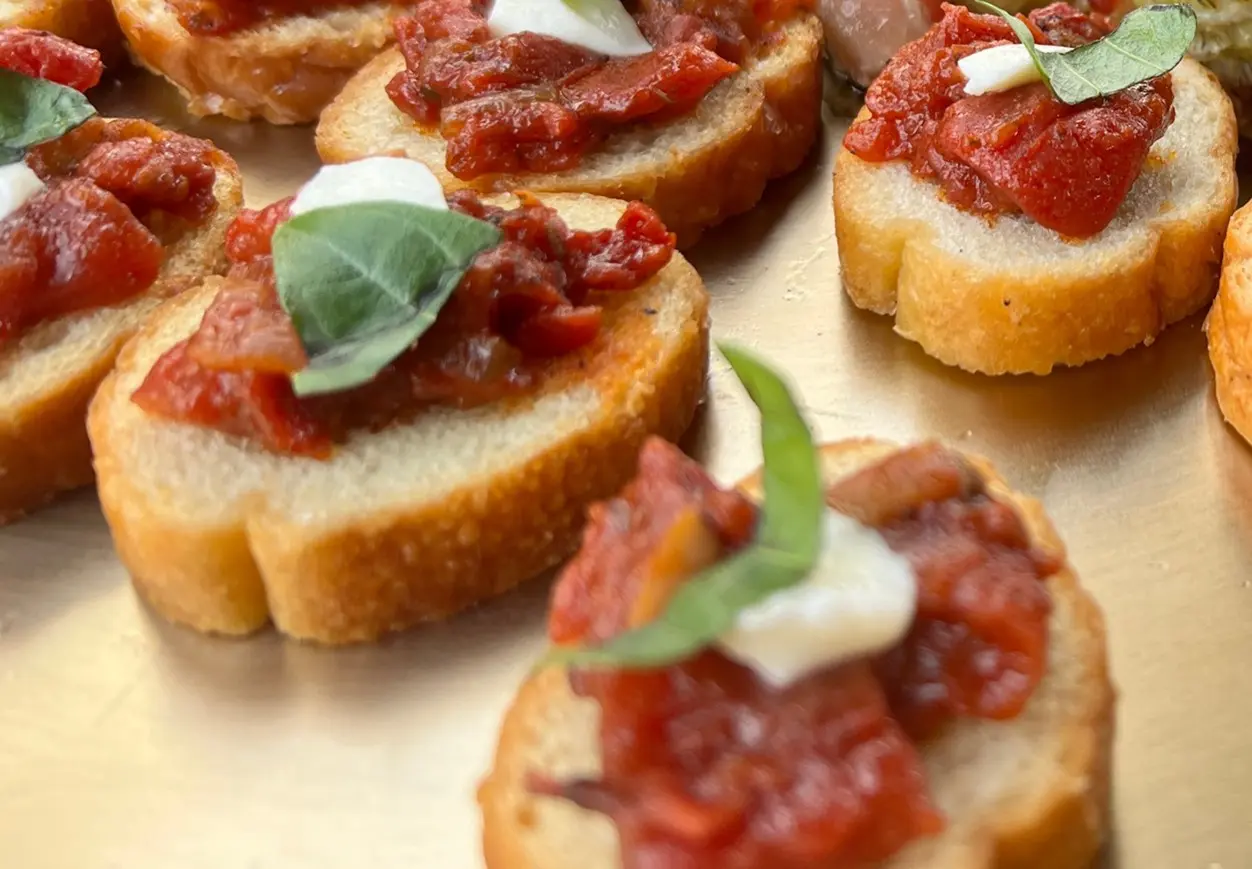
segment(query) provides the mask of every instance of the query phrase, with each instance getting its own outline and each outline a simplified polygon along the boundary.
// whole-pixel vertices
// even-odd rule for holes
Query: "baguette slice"
[[[260,118],[275,124],[311,123],[351,76],[392,40],[392,21],[404,9],[388,1],[328,10],[312,15],[294,15],[224,36],[196,36],[184,29],[166,0],[113,0],[113,6],[136,61],[174,84],[187,99],[190,112],[200,116],[221,115],[238,120]]]
[[[1050,372],[1055,366],[1076,366],[1150,342],[1167,326],[1205,307],[1215,290],[1225,227],[1235,206],[1237,187],[1234,164],[1238,136],[1231,103],[1212,74],[1192,60],[1184,60],[1173,73],[1176,120],[1153,148],[1143,172],[1111,225],[1093,239],[1070,241],[1022,216],[1002,217],[993,223],[944,203],[935,184],[915,178],[902,162],[870,164],[841,149],[836,162],[834,204],[843,285],[854,304],[877,313],[894,314],[896,331],[944,363],[987,374]]]
[[[21,27],[50,32],[79,44],[101,51],[106,61],[121,56],[121,35],[109,0],[0,0],[0,28]]]
[[[1211,361],[1215,372],[1215,387],[1218,403],[1226,419],[1244,439],[1252,440],[1252,213],[1251,206],[1244,206],[1235,215],[1230,224],[1225,242],[1220,288],[1205,325]]]
[[[217,210],[204,225],[168,247],[159,279],[147,292],[121,305],[80,312],[38,325],[8,346],[0,347],[0,524],[12,521],[63,492],[90,484],[94,478],[85,422],[89,400],[111,368],[124,343],[163,300],[175,295],[206,275],[223,273],[227,264],[224,251],[226,230],[242,203],[242,180],[233,161],[221,152],[217,168]]]
[[[92,405],[89,421],[102,505],[120,555],[143,596],[165,617],[206,632],[246,635],[271,620],[288,636],[331,644],[367,641],[420,622],[445,617],[546,570],[575,548],[587,505],[614,492],[633,475],[639,446],[649,433],[675,439],[688,427],[702,393],[708,360],[708,296],[695,270],[679,256],[660,273],[634,292],[606,297],[605,335],[585,351],[554,361],[555,373],[531,400],[498,403],[468,411],[437,409],[379,433],[358,432],[327,461],[275,456],[240,439],[148,416],[129,400],[160,353],[193,330],[216,290],[215,281],[164,306],[128,347]],[[553,196],[546,199],[576,229],[613,226],[625,204],[595,197]]]
[[[820,130],[822,29],[816,17],[805,14],[786,25],[775,47],[713,90],[692,112],[666,124],[634,126],[614,135],[573,170],[549,174],[487,175],[465,182],[446,170],[446,143],[436,130],[423,130],[393,105],[383,88],[405,66],[398,50],[392,49],[377,57],[356,75],[323,114],[317,130],[317,148],[324,161],[337,164],[372,155],[400,153],[427,164],[448,191],[469,187],[486,191],[521,190],[579,192],[643,201],[655,209],[678,238],[680,248],[691,247],[706,228],[757,205],[769,180],[796,170],[812,147]]]
[[[1102,614],[1068,567],[1047,581],[1054,602],[1048,672],[1021,717],[1009,722],[961,721],[921,749],[933,798],[948,820],[947,830],[937,837],[916,841],[879,869],[1087,869],[1107,832],[1115,692],[1109,680]],[[548,669],[529,679],[505,716],[493,768],[478,792],[484,827],[484,847],[487,869],[618,869],[622,865],[616,829],[607,818],[559,799],[530,795],[524,780],[532,773],[558,780],[599,774],[599,708],[595,702],[572,694],[565,671]],[[838,479],[890,454],[894,446],[864,439],[827,445],[821,451],[827,480]],[[1059,553],[1064,548],[1038,502],[1009,491],[986,463],[975,461],[996,494],[1018,508],[1037,544]],[[754,497],[761,497],[759,476],[743,484]]]

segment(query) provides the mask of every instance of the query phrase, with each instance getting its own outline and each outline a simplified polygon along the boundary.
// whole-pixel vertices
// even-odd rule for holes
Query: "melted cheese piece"
[[[902,641],[914,621],[917,602],[917,581],[909,561],[889,548],[879,533],[842,514],[828,510],[824,520],[822,553],[812,574],[804,581],[778,593],[739,613],[735,628],[719,639],[718,647],[727,656],[753,669],[762,679],[777,687],[784,687],[820,669],[883,652]]]
[[[524,32],[530,32],[546,36],[607,56],[632,56],[646,54],[653,50],[620,0],[496,0],[488,16],[489,35],[498,38]]]
[[[324,166],[301,188],[292,205],[291,214],[295,216],[318,209],[364,202],[404,202],[447,211],[447,204],[440,182],[424,164],[410,159],[393,157],[371,157],[354,162]]]
[[[1013,43],[989,47],[958,60],[958,67],[966,79],[964,93],[973,96],[1003,91],[1043,80],[1025,45]],[[1072,49],[1060,46],[1037,45],[1036,49],[1043,53],[1065,53]]]
[[[0,167],[0,220],[7,218],[19,209],[31,198],[44,189],[45,185],[35,172],[23,161],[19,161]]]

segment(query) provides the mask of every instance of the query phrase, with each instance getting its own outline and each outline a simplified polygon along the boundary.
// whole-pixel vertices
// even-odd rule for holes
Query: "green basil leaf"
[[[0,163],[15,163],[29,147],[61,137],[97,113],[84,95],[69,87],[6,70],[0,69]]]
[[[1072,106],[1096,98],[1110,96],[1131,86],[1169,73],[1183,58],[1195,37],[1197,22],[1195,11],[1187,4],[1146,5],[1129,13],[1116,30],[1099,40],[1063,53],[1042,53],[1038,51],[1028,28],[1021,20],[983,0],[976,0],[977,5],[1001,15],[1010,25],[1028,51],[1047,85],[1058,100]]]
[[[273,243],[275,270],[280,298],[309,356],[310,365],[292,378],[297,395],[310,395],[343,390],[368,382],[411,345],[428,329],[478,253],[500,244],[501,232],[491,224],[456,213],[399,202],[365,202],[311,211],[288,220],[275,233]]]
[[[819,459],[811,434],[785,382],[762,361],[742,349],[722,344],[719,348],[760,411],[764,475],[764,498],[756,537],[748,547],[687,581],[677,590],[664,611],[652,622],[621,634],[599,647],[562,647],[553,649],[540,665],[640,669],[660,667],[679,662],[703,650],[733,627],[739,613],[773,594],[800,583],[811,573],[820,553],[824,495]]]

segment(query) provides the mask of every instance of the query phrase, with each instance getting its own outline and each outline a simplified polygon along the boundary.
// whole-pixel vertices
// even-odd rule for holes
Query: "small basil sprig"
[[[309,356],[309,366],[292,377],[293,389],[301,396],[339,391],[369,382],[429,328],[478,253],[501,243],[501,232],[491,224],[453,212],[400,202],[362,202],[306,212],[282,224],[273,237],[274,264],[280,298]]]
[[[58,138],[92,117],[96,112],[84,95],[74,89],[42,79],[31,77],[0,68],[0,166],[20,161],[30,147]]]
[[[764,495],[756,537],[748,547],[683,583],[656,619],[596,647],[556,647],[540,665],[638,669],[663,667],[686,659],[704,649],[733,627],[740,612],[768,597],[803,581],[811,572],[820,554],[824,493],[818,456],[809,430],[785,382],[767,364],[740,348],[724,345],[719,347],[761,413]]]
[[[1195,12],[1189,6],[1178,4],[1144,6],[1129,13],[1116,30],[1101,39],[1066,52],[1045,53],[1037,50],[1033,36],[1028,26],[1014,15],[984,0],[975,0],[976,5],[1004,18],[1026,48],[1045,83],[1056,98],[1066,104],[1075,105],[1091,99],[1110,96],[1131,86],[1169,73],[1184,57],[1195,36],[1197,23]]]

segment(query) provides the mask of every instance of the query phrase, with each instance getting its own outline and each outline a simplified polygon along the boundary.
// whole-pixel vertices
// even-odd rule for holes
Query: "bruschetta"
[[[448,190],[581,192],[645,202],[678,234],[680,248],[688,247],[709,227],[758,203],[768,181],[797,169],[814,144],[820,127],[822,29],[815,16],[781,0],[693,4],[689,13],[670,2],[637,4],[631,17],[618,0],[592,4],[614,26],[596,25],[561,0],[495,2],[488,14],[477,0],[425,0],[397,24],[398,45],[369,63],[324,112],[317,130],[317,147],[325,162],[343,162],[369,155],[401,153],[427,164]]]
[[[653,440],[643,449],[638,477],[615,499],[593,509],[582,548],[556,582],[549,622],[552,651],[526,681],[505,716],[492,768],[479,791],[487,869],[570,869],[870,866],[889,869],[1087,869],[1107,837],[1115,692],[1109,679],[1103,615],[1080,586],[1039,503],[1010,491],[988,464],[932,442],[903,448],[874,440],[845,441],[815,448],[783,387],[739,351],[737,367],[762,407],[765,472],[726,490],[672,446]]]
[[[107,61],[122,54],[121,35],[109,0],[1,0],[0,5],[0,30],[15,27],[49,32],[81,45],[99,50]]]
[[[240,217],[230,233],[232,270],[162,307],[127,348],[91,406],[90,425],[101,502],[118,551],[144,598],[163,616],[201,631],[238,636],[272,623],[287,636],[329,645],[362,642],[464,609],[538,574],[572,552],[588,503],[615,490],[632,474],[639,445],[648,434],[677,439],[693,419],[707,368],[707,294],[695,270],[674,252],[673,237],[648,207],[589,196],[565,195],[481,198],[467,190],[444,199],[437,180],[418,163],[402,158],[375,158],[323,169],[295,198]]]
[[[210,143],[163,130],[143,120],[102,120],[80,92],[99,82],[100,54],[44,32],[12,29],[0,31],[0,87],[7,107],[24,106],[24,117],[6,117],[0,137],[0,374],[0,523],[12,520],[64,491],[91,483],[93,477],[85,421],[88,402],[125,341],[157,305],[206,275],[225,271],[225,230],[242,203],[241,178],[233,161]]]
[[[187,100],[189,110],[196,115],[221,115],[238,120],[263,119],[276,125],[311,123],[353,74],[392,40],[392,22],[404,7],[406,0],[313,0],[297,4],[262,3],[251,0],[111,0],[135,61],[174,84]]]
[[[946,5],[943,19],[926,36],[903,49],[870,88],[864,109],[844,138],[836,163],[834,205],[843,286],[855,306],[894,317],[896,331],[942,362],[980,373],[1047,373],[1057,366],[1076,366],[1152,342],[1167,326],[1204,308],[1216,289],[1222,239],[1236,200],[1236,122],[1230,102],[1213,76],[1196,62],[1185,58],[1168,74],[1136,82],[1100,98],[1069,95],[1066,103],[1043,82],[1018,36],[999,16]],[[1090,59],[1109,31],[1104,20],[1056,3],[1028,16],[1045,57],[1066,57],[1071,49]],[[1134,15],[1186,15],[1174,6],[1141,10]],[[940,57],[924,77],[915,72]],[[1183,45],[1165,68],[1182,56]]]

